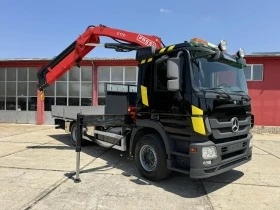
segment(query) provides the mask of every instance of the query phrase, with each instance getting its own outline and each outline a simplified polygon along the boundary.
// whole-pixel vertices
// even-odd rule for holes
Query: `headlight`
[[[203,159],[208,160],[217,158],[217,151],[215,146],[210,146],[208,147],[203,147],[202,150],[202,155]]]

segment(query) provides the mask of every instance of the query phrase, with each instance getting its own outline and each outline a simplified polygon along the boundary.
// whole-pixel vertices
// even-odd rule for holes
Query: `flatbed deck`
[[[77,114],[78,114],[82,117],[83,121],[83,125],[90,126],[101,126],[105,127],[116,126],[127,126],[131,123],[131,119],[129,115],[130,114],[105,114],[104,111],[104,106],[99,106],[95,107],[89,106],[84,106],[80,107],[74,106],[52,106],[52,115],[54,118],[61,119],[67,121],[76,121],[77,119]]]

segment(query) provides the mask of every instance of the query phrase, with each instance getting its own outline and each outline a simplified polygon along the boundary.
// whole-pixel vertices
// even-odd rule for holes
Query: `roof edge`
[[[135,58],[133,57],[94,57],[92,58],[87,57],[82,59],[82,60],[87,61],[106,61],[106,60],[110,61],[127,60],[135,60]],[[3,61],[49,61],[55,58],[55,57],[53,58],[0,58],[0,62]]]
[[[250,55],[245,55],[245,59],[247,57],[280,57],[280,54],[248,54]]]

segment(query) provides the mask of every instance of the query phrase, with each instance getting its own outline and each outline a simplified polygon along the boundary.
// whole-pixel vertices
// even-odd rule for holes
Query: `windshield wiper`
[[[205,90],[203,91],[208,90],[219,90],[222,92],[218,92],[220,95],[221,96],[223,92],[227,97],[228,99],[232,100],[232,97],[227,93],[220,87],[215,87],[211,88],[205,88],[200,90]]]
[[[246,100],[250,101],[251,99],[251,98],[245,91],[241,90],[236,90],[238,91],[234,91],[232,92],[240,93],[244,93],[245,94],[245,98],[244,95],[241,95],[241,100]]]

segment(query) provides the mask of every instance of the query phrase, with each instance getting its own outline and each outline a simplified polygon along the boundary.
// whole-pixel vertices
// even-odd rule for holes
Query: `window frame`
[[[253,81],[260,82],[264,81],[264,65],[262,64],[247,64],[248,67],[250,67],[250,78],[247,79],[246,77],[246,81]],[[254,76],[254,66],[261,66],[262,68],[261,75],[261,79],[255,79]]]
[[[92,66],[88,65],[84,65],[79,67],[74,66],[61,77],[57,80],[55,81],[53,85],[52,84],[53,88],[48,94],[45,90],[45,99],[47,98],[51,98],[48,103],[51,105],[47,106],[45,105],[45,111],[51,111],[51,109],[46,107],[48,107],[52,105],[75,106],[92,106],[92,102],[91,104],[83,102],[87,100],[92,101],[92,80],[93,70]],[[59,86],[64,84],[65,88],[65,94],[62,95],[58,94]],[[84,93],[85,93],[82,88],[84,84],[90,87],[88,90],[90,91],[86,93],[90,95],[85,96]],[[74,95],[73,93],[72,88],[76,89],[76,93]],[[87,77],[83,77],[83,73],[87,72]],[[73,69],[75,72],[71,72]]]
[[[13,66],[11,67],[1,67],[1,71],[4,72],[3,77],[4,75],[4,80],[2,79],[1,81],[4,85],[4,95],[2,94],[1,96],[4,100],[4,105],[3,110],[20,111],[28,111],[26,112],[33,111],[37,111],[35,110],[31,110],[30,108],[32,104],[30,102],[32,97],[29,91],[30,87],[30,82],[34,82],[30,79],[30,73],[34,67],[19,67]],[[14,83],[15,91],[12,95],[7,93],[8,85]],[[9,104],[9,100],[7,100],[12,98],[16,99],[15,100],[15,104],[14,101],[15,109],[10,109],[8,108]],[[16,76],[12,79],[8,79],[8,73],[10,69],[14,69],[15,75]],[[19,98],[20,100],[24,99],[26,104],[25,105],[25,109],[23,110],[19,108],[19,103],[20,105]],[[19,84],[25,84],[25,90],[23,95],[19,95],[20,91],[19,88],[20,88]],[[26,69],[22,71],[25,72],[23,75],[26,74],[23,79],[18,77],[21,73],[22,69]],[[36,96],[37,98],[37,93]]]
[[[98,80],[98,101],[105,100],[106,96],[105,95],[101,95],[99,91],[99,84],[101,84],[105,85],[107,83],[125,84],[128,84],[137,85],[138,81],[138,73],[139,69],[138,66],[134,65],[114,65],[109,66],[103,65],[102,66],[98,66],[97,72],[100,72],[99,71],[99,69],[105,67],[109,68],[109,76],[108,80],[99,80],[99,77]],[[116,67],[122,68],[122,80],[116,81],[112,80],[112,72],[115,71],[111,68],[115,68]],[[136,74],[136,80],[134,81],[130,80],[126,80],[126,67],[131,67],[135,68],[134,70]],[[105,86],[104,85],[104,90],[105,90]],[[99,105],[99,102],[98,103]]]

